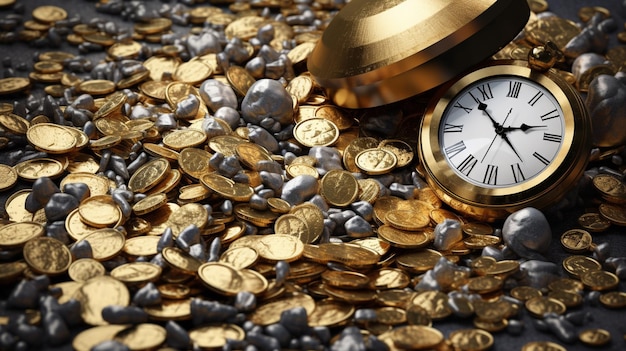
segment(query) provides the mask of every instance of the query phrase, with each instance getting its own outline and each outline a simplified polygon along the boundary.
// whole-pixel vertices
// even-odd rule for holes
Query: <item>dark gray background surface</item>
[[[612,334],[612,344],[602,349],[609,350],[626,350],[626,343],[624,339],[626,332],[626,310],[611,310],[601,307],[592,307],[586,304],[583,310],[592,312],[595,321],[578,330],[594,327],[608,329]],[[532,324],[532,319],[524,311],[522,320],[525,324],[525,330],[521,336],[512,336],[505,332],[494,333],[496,341],[493,350],[520,350],[525,343],[532,340],[543,340],[556,342],[565,346],[569,350],[585,350],[589,349],[578,342],[574,344],[565,344],[557,339],[553,334],[537,331]],[[26,6],[25,17],[29,20],[32,9],[43,4],[60,6],[65,8],[71,16],[78,14],[85,20],[95,17],[99,17],[114,20],[121,25],[131,27],[132,23],[123,21],[120,17],[95,12],[96,1],[32,0],[17,0]],[[625,14],[621,12],[620,0],[549,0],[550,10],[563,17],[576,20],[578,9],[583,6],[602,6],[611,9],[621,31],[623,30]],[[566,212],[562,217],[550,216],[549,220],[551,224],[554,238],[550,252],[549,259],[553,262],[559,263],[568,255],[563,249],[558,240],[559,236],[567,229],[578,228],[577,217],[586,210],[582,206]],[[611,250],[611,256],[626,256],[626,233],[624,228],[614,226],[606,233],[594,234],[594,242],[598,244],[604,242],[610,243]],[[14,44],[0,44],[0,58],[11,57],[14,63],[26,60],[31,63],[33,55],[37,50],[23,43]],[[472,327],[471,320],[461,320],[457,318],[451,318],[433,324],[447,336],[453,329]],[[145,2],[150,6],[159,7],[163,2],[154,0]],[[102,54],[92,54],[88,56],[96,60],[102,58]],[[62,348],[47,348],[51,350],[68,350],[72,348],[67,346]],[[0,18],[11,11],[0,9]],[[622,281],[620,285],[620,291],[626,291],[626,286]],[[0,194],[0,199],[3,203],[8,194]],[[614,32],[612,38],[613,45],[617,44]],[[34,89],[32,94],[41,94],[40,90]],[[1,97],[0,101],[12,101]],[[66,47],[75,52],[75,47]],[[184,28],[174,28],[178,30],[188,30]],[[28,72],[19,72],[21,76]],[[176,2],[166,2],[172,5]],[[2,158],[0,154],[0,163]]]

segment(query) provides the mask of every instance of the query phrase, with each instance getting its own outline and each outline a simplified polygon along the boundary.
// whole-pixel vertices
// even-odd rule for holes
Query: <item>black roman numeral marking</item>
[[[543,121],[547,121],[547,120],[559,117],[559,115],[556,109],[553,110],[541,116],[541,120]]]
[[[450,146],[446,148],[445,147],[445,152],[448,156],[450,159],[466,149],[466,146],[463,141],[459,141],[459,142]]]
[[[515,183],[518,183],[525,180],[526,179],[522,171],[521,165],[518,163],[511,165],[511,168],[513,175]]]
[[[463,109],[467,114],[471,113],[472,109],[473,108],[469,108],[464,106],[459,102],[457,102],[453,105],[456,109],[457,108]]]
[[[467,176],[469,176],[469,175],[477,163],[478,161],[474,156],[470,154],[464,160],[457,168],[459,171]]]
[[[552,134],[548,133],[544,133],[543,140],[546,141],[561,143],[562,137],[561,135]]]
[[[493,98],[493,94],[491,88],[489,84],[485,84],[483,85],[477,86],[476,91],[477,89],[480,94],[481,98],[480,100],[470,92],[469,91],[469,95],[473,98],[476,103],[480,103],[481,101],[485,101],[490,99]]]
[[[444,126],[444,133],[458,133],[462,132],[463,128],[463,125],[459,125],[449,124],[446,123]]]
[[[518,98],[521,88],[522,84],[521,82],[517,82],[509,81],[509,90],[507,94],[507,97]]]
[[[547,165],[551,162],[548,159],[536,152],[534,152],[533,155],[536,158],[542,163],[545,165]]]
[[[534,95],[528,103],[532,106],[534,106],[540,98],[544,96],[545,95],[541,92],[539,92],[535,95]]]
[[[492,165],[487,165],[487,166],[483,180],[483,183],[493,185],[497,185],[498,166]]]

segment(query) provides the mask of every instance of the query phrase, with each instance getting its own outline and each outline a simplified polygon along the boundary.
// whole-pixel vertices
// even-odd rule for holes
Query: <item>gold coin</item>
[[[485,274],[490,275],[497,276],[498,278],[502,278],[511,274],[518,272],[520,267],[520,262],[513,260],[501,260],[486,268],[484,271]]]
[[[249,268],[257,262],[259,256],[257,252],[254,248],[248,247],[230,248],[221,254],[219,261],[230,265],[237,269]]]
[[[246,335],[245,331],[235,324],[220,324],[216,325],[200,326],[189,331],[189,337],[193,343],[203,350],[215,350],[223,348],[229,340],[237,341],[240,340],[244,340]]]
[[[0,247],[7,248],[14,248],[22,246],[32,239],[43,236],[45,233],[45,228],[42,224],[34,222],[19,222],[11,223],[1,226],[0,227]]]
[[[599,207],[599,211],[600,215],[609,221],[613,224],[621,226],[626,226],[626,208],[619,206],[611,204],[606,203],[602,203]]]
[[[208,198],[215,193],[208,189],[201,184],[191,184],[179,188],[178,203],[181,205],[192,202],[199,202]]]
[[[339,136],[339,129],[333,122],[322,118],[311,118],[298,123],[294,126],[293,134],[296,140],[302,145],[307,147],[324,146],[329,146],[334,144],[337,140]]]
[[[278,214],[285,214],[289,212],[291,208],[291,206],[288,202],[284,200],[279,198],[274,197],[268,199],[268,205],[271,211]]]
[[[379,261],[380,255],[369,249],[354,245],[343,243],[321,243],[323,244],[315,245],[309,244],[305,245],[303,256],[313,261],[325,264],[329,262],[336,262],[341,263],[349,267],[358,268],[370,267],[374,265]]]
[[[382,268],[368,274],[368,276],[370,279],[370,289],[375,289],[379,290],[384,289],[399,289],[407,287],[410,283],[410,276],[404,271],[400,269],[392,268]]]
[[[0,79],[0,95],[7,95],[16,93],[27,90],[30,86],[30,81],[28,78],[18,77],[8,77]]]
[[[527,343],[522,346],[522,351],[568,351],[565,347],[555,343],[547,341],[533,341]]]
[[[362,151],[355,156],[355,165],[363,172],[370,175],[379,175],[388,173],[396,167],[398,161],[396,155],[387,150],[379,148],[369,149]]]
[[[561,235],[561,242],[564,247],[567,251],[577,253],[589,250],[592,244],[592,238],[590,233],[584,230],[580,229],[572,229],[565,232]]]
[[[290,178],[294,178],[300,175],[308,175],[313,177],[317,179],[319,178],[319,173],[317,169],[312,166],[302,163],[293,163],[286,167],[286,171]]]
[[[347,289],[351,290],[360,289],[367,289],[369,285],[370,281],[369,277],[366,275],[361,273],[348,271],[340,271],[326,270],[321,276],[323,283],[327,286],[342,289]]]
[[[342,170],[329,170],[324,176],[321,181],[320,193],[329,205],[340,207],[345,207],[350,205],[357,199],[359,192],[359,187],[356,178],[349,172]]]
[[[284,214],[277,218],[274,224],[274,232],[278,234],[284,234],[294,236],[300,240],[304,243],[307,243],[309,237],[311,237],[307,222],[304,218],[291,214]]]
[[[588,231],[595,232],[602,232],[606,230],[611,226],[611,222],[602,217],[599,213],[591,212],[593,213],[586,213],[582,215],[578,218],[578,222],[582,227]]]
[[[146,195],[152,195],[160,193],[168,193],[176,187],[179,183],[182,178],[181,172],[177,169],[172,169],[166,175],[164,179],[152,188],[145,192]]]
[[[289,213],[299,217],[305,219],[307,225],[308,231],[308,237],[301,237],[302,243],[309,244],[317,241],[322,234],[324,229],[324,215],[320,208],[315,205],[311,203],[305,203],[294,206],[290,209]]]
[[[390,225],[381,225],[378,229],[378,237],[388,243],[395,247],[410,249],[417,249],[425,247],[431,242],[431,237],[424,231],[408,231],[400,229]]]
[[[153,282],[159,279],[162,271],[161,267],[155,264],[147,262],[130,262],[116,267],[110,271],[110,276],[126,284],[144,284],[149,282]]]
[[[199,268],[202,264],[202,262],[185,252],[177,248],[173,247],[165,247],[161,253],[164,259],[168,264],[184,273],[189,274],[196,274]]]
[[[407,143],[405,141],[399,140],[386,139],[386,140],[381,141],[378,147],[385,150],[389,151],[395,155],[397,159],[397,167],[399,168],[404,167],[410,164],[413,160],[415,155],[412,147]]]
[[[132,59],[137,57],[140,55],[142,47],[140,43],[136,41],[132,40],[131,41],[117,42],[110,46],[107,50],[107,54],[111,57],[118,60],[128,59]]]
[[[231,65],[228,69],[226,73],[226,77],[228,81],[233,88],[236,93],[241,96],[245,96],[250,88],[256,81],[254,77],[244,68],[240,66],[236,65]]]
[[[157,17],[144,22],[139,22],[134,25],[134,30],[138,33],[145,35],[154,34],[166,31],[171,28],[172,22],[169,18],[161,17]]]
[[[492,347],[494,342],[493,336],[487,331],[479,329],[461,329],[450,332],[449,340],[456,349],[466,351],[479,351],[486,350]]]
[[[79,213],[82,221],[89,225],[96,228],[103,228],[112,226],[122,220],[122,214],[119,207],[110,195],[100,195],[96,196],[92,196],[82,201],[79,207]]]
[[[567,308],[572,308],[579,307],[583,302],[583,298],[580,294],[566,291],[562,290],[557,291],[550,291],[547,296],[554,299],[561,301]]]
[[[618,291],[613,291],[604,293],[600,296],[599,300],[602,305],[608,308],[618,309],[626,307],[626,292]]]
[[[49,123],[39,123],[30,127],[26,133],[28,141],[38,150],[53,154],[63,154],[73,150],[77,141],[73,134],[64,127]]]
[[[54,275],[58,275],[67,271],[72,261],[72,255],[67,246],[57,239],[50,237],[38,237],[30,240],[24,245],[23,252],[25,260],[33,271],[40,274]]]
[[[96,121],[103,117],[107,117],[113,114],[118,111],[121,107],[127,100],[127,95],[120,91],[112,94],[106,98],[106,102],[94,113],[93,120]]]
[[[96,80],[87,80],[82,82],[77,86],[77,90],[83,93],[100,96],[112,93],[114,92],[116,87],[115,83],[109,80],[100,79]]]
[[[201,265],[198,269],[198,275],[204,284],[210,289],[220,294],[228,296],[233,296],[242,291],[247,291],[255,295],[259,295],[266,291],[268,284],[267,280],[259,273],[255,271],[247,269],[238,269],[228,264],[221,262],[209,262]]]
[[[389,338],[393,345],[388,345],[392,348],[396,348],[420,350],[431,349],[436,347],[444,341],[444,335],[438,330],[429,326],[417,325],[409,325],[398,327],[388,332],[383,336],[383,340]]]
[[[453,313],[449,305],[447,296],[445,293],[438,291],[423,291],[414,296],[410,302],[410,304],[419,306],[427,311],[432,320],[440,320],[449,316]]]
[[[279,298],[265,301],[259,304],[255,310],[249,315],[249,320],[258,325],[265,326],[279,322],[282,313],[293,308],[300,307],[304,308],[308,315],[312,314],[316,306],[315,301],[312,297],[306,294],[298,292],[291,292],[283,295]]]
[[[191,290],[188,286],[184,284],[170,283],[161,284],[157,285],[157,288],[161,294],[163,298],[175,300],[180,300],[185,299],[190,296]]]
[[[309,97],[313,90],[314,83],[310,75],[299,75],[290,81],[286,87],[287,92],[294,96],[299,103],[304,103]]]
[[[551,16],[533,22],[526,26],[525,31],[527,39],[536,45],[543,45],[550,41],[552,41],[561,51],[571,39],[580,34],[581,30],[574,22],[557,16]]]
[[[482,249],[488,246],[498,245],[501,241],[500,237],[491,235],[471,235],[465,238],[464,237],[463,242],[467,248],[475,250]]]
[[[531,11],[535,13],[539,13],[544,12],[548,10],[549,6],[546,0],[528,0],[529,8],[530,6]]]
[[[143,65],[150,71],[150,78],[155,81],[162,81],[164,76],[170,76],[176,69],[180,65],[181,61],[178,57],[166,56],[153,56],[144,61]]]
[[[248,202],[254,193],[254,189],[247,184],[237,183],[228,178],[227,178],[216,173],[210,173],[202,176],[200,180],[204,186],[218,194],[224,198],[240,202]]]
[[[370,178],[365,179],[358,179],[357,182],[358,182],[360,191],[359,198],[360,201],[365,201],[373,205],[382,195],[382,184],[378,181],[374,179]]]
[[[386,213],[385,216],[384,222],[387,223],[397,229],[408,231],[419,231],[426,227],[430,224],[430,217],[428,216],[428,212],[415,212],[411,210],[391,210]]]
[[[50,158],[37,158],[24,161],[16,164],[13,168],[17,174],[21,179],[33,182],[41,177],[48,177],[54,179],[60,176],[65,170],[61,162]]]
[[[145,152],[155,157],[161,157],[166,159],[171,162],[178,161],[179,157],[179,153],[175,151],[157,144],[149,143],[144,143],[143,146]]]
[[[584,272],[580,277],[581,281],[585,286],[591,290],[600,291],[611,290],[617,287],[619,283],[619,278],[613,273],[601,270],[595,270],[591,271]]]
[[[550,313],[554,313],[558,315],[562,315],[566,311],[566,307],[561,301],[548,297],[543,296],[539,297],[536,297],[526,301],[525,306],[531,315],[537,318],[543,318],[544,315]]]
[[[131,190],[142,193],[154,187],[166,177],[170,170],[170,164],[165,158],[157,158],[148,162],[135,171],[129,180],[128,185]]]
[[[258,162],[263,161],[273,161],[271,157],[271,153],[261,146],[257,144],[246,142],[247,143],[242,143],[235,146],[235,153],[239,159],[241,163],[247,167],[252,170],[257,170],[257,166]]]
[[[211,138],[208,143],[209,147],[215,152],[218,152],[222,154],[226,157],[234,156],[236,154],[235,150],[237,145],[244,143],[247,141],[237,136],[231,135],[220,135]]]
[[[355,307],[349,304],[343,303],[343,302],[331,299],[326,299],[315,302],[315,308],[312,313],[308,316],[308,322],[309,326],[314,327],[318,326],[333,327],[340,326],[347,322],[353,315],[355,311]]]
[[[270,227],[275,220],[278,216],[274,213],[270,211],[262,211],[254,209],[247,204],[237,204],[234,209],[235,215],[238,218],[244,221],[249,222],[259,227]]]
[[[128,238],[125,242],[123,250],[127,255],[139,257],[142,256],[152,256],[157,254],[158,250],[157,248],[160,237],[158,236],[139,236],[137,237]]]
[[[354,119],[344,112],[339,108],[333,105],[323,105],[316,108],[314,114],[314,118],[321,118],[327,120],[331,122],[341,131],[345,131],[351,128],[354,123]]]
[[[420,273],[424,273],[429,270],[433,268],[442,256],[442,254],[437,251],[429,249],[425,249],[420,251],[404,253],[396,257],[396,263],[401,267],[407,269],[411,272]]]
[[[195,203],[187,203],[176,210],[170,215],[167,221],[167,225],[171,228],[172,234],[176,237],[186,228],[191,225],[195,225],[198,229],[202,230],[207,225],[208,219],[208,212],[201,204]]]
[[[40,22],[45,23],[52,23],[63,20],[67,18],[67,12],[63,8],[55,6],[48,5],[46,6],[40,6],[36,8],[32,11],[32,15],[34,19]]]
[[[535,288],[528,286],[519,286],[512,289],[511,289],[510,293],[511,297],[515,297],[514,298],[524,302],[533,298],[542,296],[542,295],[541,291]]]
[[[142,199],[134,204],[132,208],[134,213],[139,216],[143,215],[156,210],[166,204],[168,199],[166,195],[162,193],[158,193],[156,194],[150,195]]]
[[[25,135],[30,127],[30,122],[27,120],[15,114],[8,112],[10,113],[0,113],[0,127],[2,127],[8,132],[20,135]]]
[[[596,328],[592,328],[590,329],[585,329],[579,333],[579,339],[583,344],[594,347],[599,347],[607,345],[611,342],[611,336],[610,332],[604,329]]]
[[[73,297],[80,302],[81,308],[81,316],[84,322],[90,325],[102,325],[109,324],[102,318],[102,311],[105,307],[113,305],[116,306],[128,306],[130,302],[130,294],[126,286],[119,281],[109,276],[104,276],[94,277],[83,283],[81,287],[76,291]]]
[[[491,275],[484,275],[486,276],[471,277],[466,287],[472,292],[480,294],[486,294],[491,293],[497,291],[501,289],[504,283],[503,279],[501,279]]]
[[[284,261],[289,262],[297,260],[303,255],[304,245],[302,241],[297,237],[287,234],[277,234],[263,236],[256,249],[260,257],[270,262]]]
[[[554,291],[560,290],[578,293],[582,292],[584,288],[583,284],[579,280],[567,278],[560,278],[551,282],[548,286],[549,290]]]
[[[166,329],[160,325],[148,323],[144,323],[130,326],[125,329],[118,331],[112,339],[128,347],[129,350],[151,350],[155,349],[165,342],[167,334]]]
[[[596,190],[597,190],[602,194],[604,198],[608,200],[613,199],[621,200],[622,204],[626,199],[626,185],[619,179],[611,175],[605,174],[599,174],[593,177],[592,182]]]
[[[91,258],[82,258],[72,262],[68,269],[68,274],[70,278],[74,281],[79,282],[84,282],[92,278],[105,275],[106,271],[105,267],[98,261]]]
[[[181,150],[178,162],[179,162],[180,169],[184,173],[196,179],[200,179],[205,174],[211,170],[210,164],[210,160],[212,156],[210,153],[204,150],[195,148],[186,148]]]
[[[571,275],[577,277],[582,277],[586,273],[590,271],[599,271],[602,267],[600,263],[594,259],[586,256],[578,255],[574,255],[568,257],[563,260],[562,265],[567,272]]]
[[[114,257],[123,249],[125,241],[125,237],[122,233],[115,229],[109,228],[102,228],[104,229],[99,229],[85,236],[81,241],[85,241],[89,243],[92,249],[92,258],[99,261],[105,261]]]
[[[25,207],[26,200],[32,190],[24,189],[16,192],[9,196],[5,203],[4,207],[10,221],[15,222],[33,222],[45,224],[47,220],[44,209],[41,209],[33,213],[28,212]]]
[[[18,278],[20,278],[28,267],[26,263],[22,261],[17,261],[13,262],[0,263],[0,284],[8,284],[16,282]]]
[[[105,341],[112,340],[117,333],[127,328],[127,325],[118,325],[112,324],[110,325],[102,325],[86,329],[77,334],[72,341],[72,346],[75,351],[90,351],[95,346]]]
[[[172,76],[174,80],[194,85],[198,84],[209,78],[213,73],[213,71],[211,67],[203,63],[202,61],[197,60],[195,61],[190,61],[180,64],[174,72]]]
[[[181,150],[185,148],[193,147],[198,146],[205,142],[207,138],[206,133],[197,130],[191,129],[185,130],[176,130],[168,134],[163,137],[163,144],[168,147],[175,150]]]

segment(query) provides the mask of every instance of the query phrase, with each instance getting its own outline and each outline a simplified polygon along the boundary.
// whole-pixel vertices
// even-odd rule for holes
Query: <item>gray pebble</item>
[[[292,338],[291,334],[289,332],[282,324],[277,323],[275,324],[271,324],[265,327],[264,332],[268,335],[276,339],[280,345],[282,349],[286,348],[289,344]]]
[[[149,318],[148,314],[144,310],[143,308],[136,306],[120,306],[110,305],[102,308],[102,318],[106,321],[113,324],[138,324],[147,322]]]
[[[23,309],[33,308],[37,308],[38,304],[39,296],[39,290],[36,283],[29,280],[24,279],[19,282],[11,292],[7,300],[8,305],[12,307]]]
[[[31,193],[27,196],[26,200],[25,207],[29,212],[33,213],[45,206],[53,195],[60,192],[60,190],[56,184],[48,177],[39,177],[33,184]]]
[[[474,314],[474,309],[471,303],[468,298],[467,298],[461,294],[455,294],[449,296],[448,300],[448,304],[452,311],[453,311],[454,315],[463,318],[468,318]]]
[[[259,332],[249,332],[246,336],[246,341],[259,350],[264,351],[271,351],[280,349],[280,344],[278,340],[273,337],[265,335]],[[249,350],[247,347],[245,350]]]
[[[167,334],[167,344],[173,348],[182,349],[188,349],[191,342],[189,335],[186,330],[174,321],[169,320],[166,324],[165,327]]]
[[[51,196],[49,200],[44,207],[46,218],[50,221],[55,221],[64,219],[68,214],[79,206],[78,200],[73,196],[69,194],[61,193],[56,193]]]
[[[522,334],[524,330],[524,325],[523,321],[518,320],[514,319],[509,319],[509,322],[506,329],[509,334],[517,336]]]
[[[122,216],[127,219],[132,215],[132,207],[127,200],[121,193],[117,192],[113,192],[112,194],[112,198],[116,204],[117,204],[120,209],[122,213]]]
[[[221,241],[219,237],[215,237],[211,242],[209,249],[209,256],[207,261],[210,262],[216,262],[218,261],[220,257],[221,247]]]
[[[330,208],[325,199],[320,194],[316,194],[308,200],[308,202],[318,207],[323,212],[328,212]]]
[[[462,230],[461,225],[458,220],[450,219],[445,219],[444,222],[438,224],[435,228],[434,233],[435,237],[433,245],[439,250],[448,250],[456,243],[463,239],[463,234]]]
[[[593,315],[590,311],[586,311],[578,310],[580,311],[575,311],[569,312],[566,314],[564,318],[571,323],[577,326],[583,326],[593,321],[594,320]]]
[[[251,124],[248,128],[249,131],[248,136],[249,140],[263,147],[267,150],[272,153],[278,153],[279,149],[279,145],[276,139],[265,129]],[[271,130],[271,127],[266,129]],[[280,128],[280,126],[277,127]]]
[[[593,132],[593,142],[595,146],[602,147],[614,147],[626,143],[626,126],[621,118],[615,118],[615,116],[623,116],[626,112],[626,105],[622,102],[626,100],[626,83],[613,76],[607,75],[600,75],[593,80],[590,85],[586,100],[586,105],[588,108],[594,125]]]
[[[224,106],[217,109],[214,113],[214,117],[226,121],[229,126],[234,130],[239,126],[240,119],[241,117],[239,113],[235,108],[228,106]]]
[[[221,302],[203,300],[199,298],[193,298],[191,301],[191,314],[194,324],[197,325],[204,323],[217,323],[226,321],[236,316],[238,312],[236,308],[232,306],[220,303]]]
[[[267,172],[262,170],[259,174],[261,178],[262,182],[264,186],[273,190],[277,194],[279,194],[282,188],[284,183],[283,176],[280,174]]]
[[[155,127],[161,132],[174,129],[177,127],[177,122],[173,113],[158,113],[155,122]]]
[[[372,226],[363,218],[359,216],[355,215],[347,221],[345,222],[344,227],[346,232],[350,237],[355,238],[363,238],[371,236],[373,232]]]
[[[406,185],[398,183],[392,183],[389,187],[392,196],[400,197],[401,198],[407,200],[414,198],[414,192],[416,188],[414,185]]]
[[[421,280],[414,286],[414,290],[419,291],[426,291],[424,290],[432,291],[441,290],[441,287],[438,282],[432,270],[429,270],[423,275]]]
[[[84,258],[92,258],[93,256],[93,251],[91,245],[88,241],[84,240],[79,240],[70,247],[70,252],[71,250],[72,255],[75,259]]]
[[[63,186],[62,191],[73,196],[80,202],[91,196],[90,189],[87,184],[83,183],[68,183]]]
[[[177,118],[181,119],[185,119],[185,120],[194,118],[197,114],[200,106],[200,102],[195,94],[189,94],[186,98],[178,102],[174,113]]]
[[[241,291],[236,294],[234,303],[234,307],[240,312],[249,312],[253,311],[256,307],[257,303],[256,296],[249,292],[245,291]]]
[[[523,258],[545,260],[543,255],[549,250],[552,234],[549,224],[544,214],[540,211],[532,207],[528,207],[517,211],[508,216],[503,225],[502,231],[504,243],[518,255]]]
[[[208,255],[206,246],[203,241],[199,243],[190,246],[188,251],[189,255],[195,258],[201,262],[208,262]]]
[[[136,305],[141,307],[150,306],[156,305],[161,303],[162,299],[161,294],[154,283],[150,282],[145,285],[138,290],[133,297],[132,302]]]
[[[307,200],[309,198],[318,193],[319,187],[317,178],[309,175],[299,175],[285,183],[282,190],[281,199],[282,199],[288,202],[293,206],[300,204]]]
[[[276,278],[276,284],[279,286],[283,285],[290,271],[290,266],[288,262],[284,261],[278,261],[275,266]]]
[[[236,110],[238,107],[238,101],[235,93],[231,86],[214,79],[210,79],[203,82],[200,87],[199,90],[200,95],[204,102],[211,111],[216,111],[222,107],[229,107]]]
[[[363,323],[372,322],[377,320],[377,315],[375,310],[371,308],[360,308],[356,310],[354,314],[354,318],[355,322],[359,323]]]
[[[130,351],[130,348],[126,345],[119,341],[115,340],[108,340],[99,343],[91,348],[90,351]]]
[[[250,207],[256,210],[263,211],[268,209],[268,203],[267,199],[257,194],[253,194],[248,203]]]
[[[75,326],[79,325],[83,322],[81,314],[81,302],[71,297],[67,302],[59,305],[57,311],[61,315],[68,326]]]
[[[549,330],[560,340],[567,343],[574,343],[578,338],[578,334],[574,325],[561,316],[547,315],[544,320]]]
[[[48,343],[53,346],[60,345],[67,342],[71,339],[71,335],[70,330],[67,325],[59,314],[55,313],[48,313],[43,316],[43,322],[44,330],[47,342]]]
[[[157,244],[157,252],[161,253],[163,249],[164,248],[169,247],[173,247],[174,245],[174,239],[172,229],[169,227],[167,227],[162,234]]]
[[[610,253],[610,245],[608,242],[604,242],[596,245],[593,250],[593,257],[601,263],[602,263],[609,257]]]
[[[177,246],[182,242],[189,246],[200,243],[200,230],[195,224],[191,224],[183,229],[179,234],[176,239]]]
[[[560,274],[559,267],[555,263],[538,260],[528,260],[520,264],[520,270],[521,276],[519,280],[520,284],[529,286],[540,289],[545,288],[554,280],[560,277],[559,272]]]
[[[316,168],[322,177],[326,172],[335,169],[343,170],[343,163],[342,158],[337,149],[328,147],[312,147],[309,151],[308,155],[316,159]]]
[[[54,238],[62,242],[67,245],[73,240],[70,238],[65,225],[65,221],[61,220],[62,221],[56,221],[48,224],[46,228],[46,236]]]
[[[330,349],[333,351],[353,351],[357,350],[359,351],[366,350],[364,340],[359,328],[353,326],[349,326],[342,330],[341,334],[336,342],[332,344]]]
[[[123,158],[117,155],[112,155],[110,160],[109,162],[109,166],[116,174],[121,176],[124,180],[128,180],[130,177],[129,173],[127,169],[126,162]]]
[[[602,293],[599,291],[592,291],[587,293],[584,297],[584,301],[591,306],[592,306],[596,307],[600,305],[600,303],[599,299]]]
[[[222,162],[219,164],[218,169],[220,174],[226,177],[231,178],[244,169],[236,156],[232,155],[233,156],[228,156],[223,158]]]
[[[293,102],[291,96],[279,82],[271,79],[260,79],[253,84],[248,91],[241,104],[242,116],[246,122],[258,125],[264,118],[269,117],[282,125],[287,125],[293,122]]]
[[[373,215],[374,211],[373,209],[373,205],[366,201],[358,201],[351,204],[350,207],[356,214],[360,216],[365,220],[369,222],[373,219]]]
[[[310,330],[310,327],[308,326],[307,311],[302,307],[297,307],[284,311],[281,315],[279,323],[285,327],[289,331],[291,335],[295,336],[299,336],[307,334]]]
[[[225,135],[229,134],[230,131],[226,130],[216,119],[215,117],[211,116],[206,116],[203,121],[202,125],[202,129],[207,135],[208,139],[218,136]]]

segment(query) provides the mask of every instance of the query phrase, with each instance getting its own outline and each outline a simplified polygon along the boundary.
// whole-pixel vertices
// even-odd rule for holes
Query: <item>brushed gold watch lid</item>
[[[442,84],[472,66],[488,58],[513,39],[527,23],[530,11],[526,0],[353,0],[337,13],[324,32],[308,59],[308,69],[315,79],[327,92],[337,105],[350,108],[374,107],[394,102],[422,93]]]

